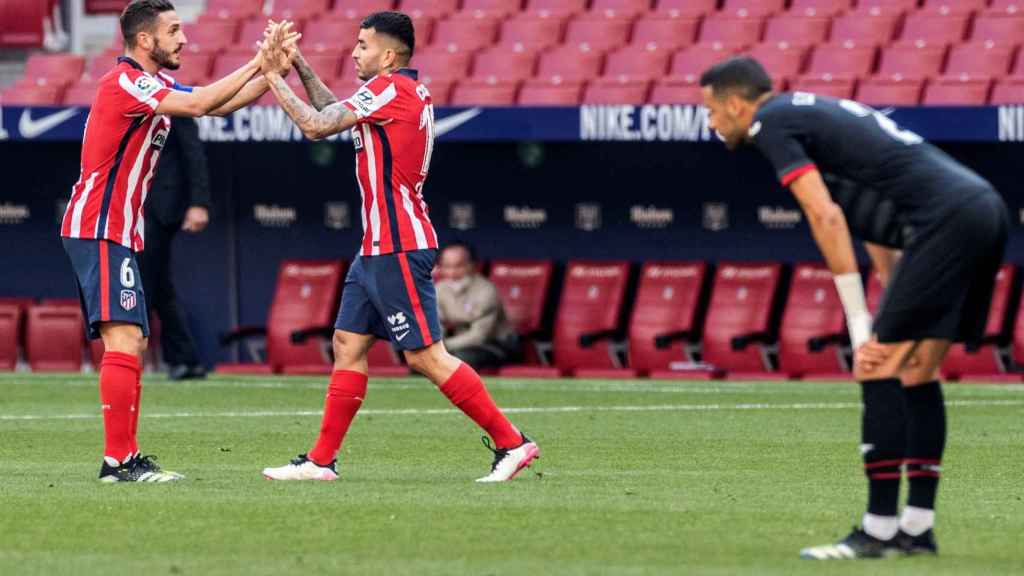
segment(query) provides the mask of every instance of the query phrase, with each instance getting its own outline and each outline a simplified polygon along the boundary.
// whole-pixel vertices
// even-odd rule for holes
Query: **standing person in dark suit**
[[[207,372],[199,359],[182,310],[179,305],[171,269],[171,248],[174,237],[181,230],[192,233],[201,232],[208,225],[210,196],[207,159],[198,135],[198,126],[192,118],[171,118],[172,129],[168,138],[146,202],[145,250],[141,257],[142,279],[149,309],[155,310],[161,323],[161,349],[164,360],[169,366],[169,377],[173,380],[204,378]]]

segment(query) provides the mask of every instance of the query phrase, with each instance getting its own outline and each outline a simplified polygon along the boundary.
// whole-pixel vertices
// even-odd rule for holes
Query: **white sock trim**
[[[865,513],[862,520],[862,527],[865,532],[872,536],[881,540],[888,540],[893,538],[896,534],[900,526],[899,517],[895,516],[881,516],[868,513]]]
[[[919,536],[934,526],[935,511],[933,510],[909,506],[905,506],[900,521],[900,527],[904,532],[913,536]]]

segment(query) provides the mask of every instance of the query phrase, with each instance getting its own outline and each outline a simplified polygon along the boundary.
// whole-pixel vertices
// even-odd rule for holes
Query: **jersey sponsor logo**
[[[130,311],[136,308],[137,303],[137,299],[135,291],[126,289],[120,291],[120,306],[126,311]]]
[[[395,340],[399,342],[401,341],[407,336],[411,333],[411,330],[407,330],[402,333],[397,335],[396,334]]]
[[[816,100],[815,95],[811,93],[801,92],[794,92],[792,100],[792,104],[795,106],[811,106],[815,104]]]
[[[78,108],[70,108],[39,118],[33,120],[30,109],[24,109],[20,117],[18,128],[22,139],[33,139],[55,128],[68,120],[78,114]]]
[[[393,326],[407,323],[407,319],[403,312],[400,311],[395,314],[391,315],[387,317],[388,322]]]
[[[391,332],[395,335],[395,341],[400,341],[411,332],[411,328],[407,318],[403,312],[399,311],[397,313],[387,316],[386,319],[391,326]]]

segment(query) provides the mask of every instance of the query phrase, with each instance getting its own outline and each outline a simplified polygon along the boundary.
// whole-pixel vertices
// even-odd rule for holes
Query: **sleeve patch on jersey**
[[[142,96],[147,97],[151,96],[155,92],[162,87],[154,80],[144,75],[137,78],[134,83],[135,87],[140,91]]]
[[[792,100],[792,104],[795,106],[810,106],[814,105],[816,101],[816,97],[813,93],[799,92],[794,92]]]
[[[393,101],[397,95],[397,90],[394,83],[390,83],[380,94],[375,94],[368,86],[364,86],[357,91],[347,102],[359,117],[364,118],[373,114]]]
[[[813,170],[818,169],[814,163],[809,163],[790,170],[783,175],[780,180],[783,186],[788,186],[798,178],[803,175]]]

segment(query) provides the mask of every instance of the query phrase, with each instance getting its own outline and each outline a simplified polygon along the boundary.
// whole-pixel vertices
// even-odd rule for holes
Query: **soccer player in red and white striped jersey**
[[[403,351],[409,366],[434,382],[445,396],[491,436],[494,455],[491,472],[477,481],[490,482],[509,480],[540,455],[538,446],[520,433],[498,409],[475,370],[448,353],[443,344],[432,275],[438,244],[423,195],[434,143],[433,105],[428,89],[417,81],[417,72],[407,67],[415,48],[414,28],[409,16],[396,12],[378,12],[363,20],[353,57],[359,77],[366,82],[351,98],[339,103],[295,49],[281,48],[270,42],[264,58],[273,62],[293,60],[313,107],[298,98],[275,70],[283,67],[279,64],[265,75],[279,103],[308,138],[318,139],[350,129],[356,154],[356,178],[361,192],[364,233],[361,249],[347,277],[334,335],[335,360],[319,437],[313,449],[281,467],[263,469],[264,476],[277,480],[336,480],[336,460],[343,438],[366,393],[368,376],[367,353],[376,338],[386,339]]]
[[[168,116],[194,117],[209,114],[227,114],[259,98],[267,89],[267,82],[260,73],[265,62],[260,54],[236,71],[206,87],[181,86],[160,69],[177,69],[186,39],[173,6],[166,0],[134,0],[123,11],[120,22],[126,50],[114,68],[101,78],[86,125],[82,149],[80,178],[73,188],[60,230],[64,246],[75,271],[90,339],[103,339],[105,350],[99,371],[100,391],[104,419],[105,445],[100,477],[102,481],[162,482],[180,479],[180,475],[163,472],[150,457],[140,456],[136,437],[141,389],[141,355],[147,345],[148,317],[135,253],[143,249],[144,223],[142,207],[163,146],[171,126]],[[290,24],[272,25],[267,34],[286,44],[294,43],[298,35],[290,35]]]

